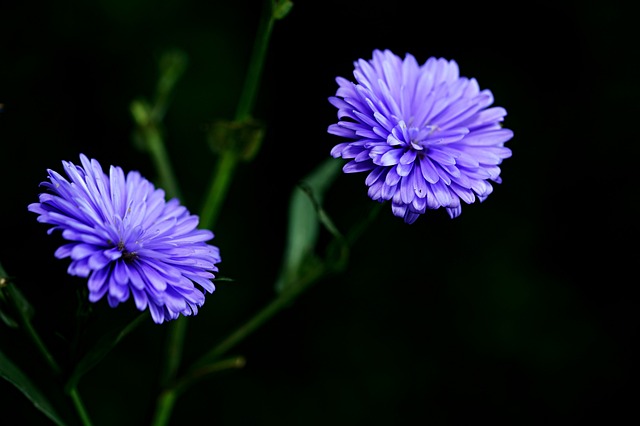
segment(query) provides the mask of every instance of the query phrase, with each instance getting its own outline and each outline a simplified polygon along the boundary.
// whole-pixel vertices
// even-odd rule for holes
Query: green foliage
[[[66,426],[50,402],[41,391],[27,376],[23,371],[0,351],[0,376],[11,383],[23,393],[34,405],[37,409],[41,411],[56,424],[60,426]]]
[[[273,15],[274,19],[278,20],[282,19],[287,16],[293,7],[293,3],[289,0],[285,0],[277,1],[279,0],[274,0],[272,4],[273,4]]]
[[[289,207],[289,215],[287,239],[281,272],[276,284],[276,291],[281,292],[299,279],[305,268],[318,261],[315,250],[321,223],[325,223],[333,233],[339,234],[324,211],[320,207],[325,193],[341,170],[341,163],[331,157],[319,165],[307,176],[302,180],[301,185],[295,187],[291,195]]]
[[[209,145],[214,153],[221,154],[229,150],[242,161],[251,161],[259,150],[265,135],[265,125],[258,120],[254,119],[245,119],[241,121],[217,120],[213,123],[209,136]]]
[[[138,326],[144,319],[149,317],[146,312],[139,315],[123,329],[114,329],[102,335],[98,342],[88,351],[85,354],[75,367],[67,382],[66,387],[67,391],[76,387],[82,376],[98,364],[121,340]]]

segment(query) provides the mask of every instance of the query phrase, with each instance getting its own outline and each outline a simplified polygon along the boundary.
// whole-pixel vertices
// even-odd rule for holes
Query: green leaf
[[[8,276],[8,275],[0,263],[0,284],[3,285],[5,284],[9,277]]]
[[[280,20],[287,16],[291,10],[293,3],[289,0],[284,0],[278,1],[276,0],[273,4],[273,16],[275,20]]]
[[[0,319],[7,325],[12,328],[18,328],[19,322],[15,315],[19,314],[23,319],[32,319],[34,311],[31,305],[19,290],[0,264]]]
[[[276,291],[281,292],[291,283],[296,281],[306,259],[313,257],[321,222],[318,212],[318,206],[322,203],[324,194],[340,172],[342,163],[331,157],[322,163],[301,181],[301,185],[295,187],[290,198],[288,235],[281,272],[276,284]]]
[[[12,316],[12,311],[7,288],[11,284],[8,279],[0,264],[0,320],[4,323],[11,328],[18,328],[19,324]]]
[[[6,289],[15,306],[21,314],[26,320],[30,320],[34,314],[34,310],[32,306],[20,291],[15,284],[8,285]]]
[[[65,424],[56,412],[51,404],[44,396],[41,392],[17,366],[12,362],[0,351],[0,376],[15,386],[33,403],[35,407],[41,411],[56,424],[61,426],[65,426]]]
[[[7,315],[3,309],[3,304],[0,304],[0,320],[5,323],[8,327],[15,329],[19,326],[17,322],[11,317]]]
[[[248,118],[240,121],[222,120],[218,120],[214,122],[209,133],[208,138],[210,147],[214,153],[222,153],[226,151],[233,151],[242,161],[251,161],[258,152],[263,140],[265,133],[265,124],[252,118]]]
[[[76,386],[82,376],[101,361],[121,340],[147,317],[145,313],[139,315],[123,329],[119,330],[113,330],[103,335],[100,339],[85,355],[76,366],[66,385],[66,391]]]

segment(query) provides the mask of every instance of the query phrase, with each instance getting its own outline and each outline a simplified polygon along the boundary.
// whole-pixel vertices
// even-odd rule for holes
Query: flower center
[[[420,151],[428,149],[429,144],[429,140],[432,134],[438,130],[439,130],[438,126],[426,125],[422,127],[414,126],[407,128],[409,139],[409,144],[416,150]]]
[[[138,258],[138,254],[135,252],[129,251],[127,250],[123,241],[119,241],[117,245],[117,249],[122,252],[122,256],[125,261],[130,262]]]

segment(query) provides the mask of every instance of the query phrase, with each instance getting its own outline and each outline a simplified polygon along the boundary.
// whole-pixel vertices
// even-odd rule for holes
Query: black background
[[[268,123],[266,138],[254,162],[240,166],[214,232],[223,257],[219,274],[235,281],[221,283],[189,325],[184,357],[191,361],[271,300],[285,239],[288,197],[296,182],[327,157],[337,138],[325,132],[337,115],[326,99],[336,92],[335,76],[352,77],[353,60],[370,58],[374,48],[412,54],[422,63],[431,55],[457,60],[463,76],[475,77],[508,112],[504,125],[514,131],[513,156],[502,164],[502,181],[485,203],[463,206],[462,216],[451,221],[444,211],[429,212],[412,225],[403,224],[386,205],[367,234],[354,247],[347,272],[319,283],[232,352],[247,357],[246,366],[197,384],[177,401],[172,423],[313,425],[336,424],[465,424],[478,421],[513,425],[614,423],[625,414],[637,418],[635,386],[636,360],[631,348],[637,337],[638,133],[638,41],[634,11],[622,1],[504,3],[331,1],[295,2],[291,14],[275,25],[254,116]],[[85,282],[66,276],[67,262],[52,257],[61,240],[47,233],[25,206],[36,200],[48,168],[61,170],[60,160],[78,161],[79,153],[155,178],[153,163],[131,143],[130,100],[153,94],[159,57],[166,48],[181,48],[189,57],[188,69],[179,83],[165,123],[168,148],[188,207],[196,213],[215,161],[204,136],[214,119],[233,117],[261,8],[261,2],[149,1],[4,2],[0,10],[0,145],[2,187],[0,262],[35,305],[35,321],[54,351],[64,359],[64,338],[73,332],[76,288]],[[148,321],[127,338],[79,384],[95,425],[148,425],[166,328]],[[362,175],[341,175],[326,197],[326,210],[344,230],[371,207]],[[12,384],[0,382],[0,412],[22,420],[2,424],[48,424],[46,420]],[[38,354],[5,326],[0,331],[0,348],[26,370],[40,375]],[[103,300],[95,306],[98,324],[116,324],[134,313],[131,302],[112,311]]]

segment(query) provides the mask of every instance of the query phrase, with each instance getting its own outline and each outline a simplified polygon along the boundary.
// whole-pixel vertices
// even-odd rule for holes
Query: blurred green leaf
[[[7,285],[10,285],[6,282],[3,282],[0,286],[0,320],[5,323],[8,327],[13,328],[18,328],[19,322],[13,316],[13,310],[9,301],[8,293]]]
[[[248,118],[240,121],[222,120],[216,120],[212,126],[208,136],[209,145],[214,153],[221,153],[227,151],[232,151],[240,159],[244,161],[251,161],[258,152],[264,138],[265,132],[265,125],[260,121],[252,118]]]
[[[177,83],[184,73],[187,67],[188,61],[188,57],[186,53],[179,49],[171,49],[164,52],[159,61],[159,74],[154,101],[153,113],[154,122],[158,123],[162,121],[169,105],[170,99]]]
[[[288,234],[283,263],[280,275],[276,282],[276,291],[281,292],[291,283],[296,281],[306,260],[314,257],[314,250],[319,232],[321,221],[318,209],[322,202],[325,193],[337,176],[341,169],[342,163],[331,158],[323,162],[307,176],[303,179],[300,185],[295,187],[290,198]],[[328,221],[331,227],[335,230],[332,224]]]
[[[19,368],[0,351],[0,376],[15,386],[33,403],[35,407],[41,411],[57,425],[64,426],[65,424],[56,412],[51,404],[40,391]]]
[[[273,19],[280,20],[287,16],[294,4],[289,0],[283,0],[279,1],[277,0],[273,2]]]
[[[142,99],[134,99],[130,105],[130,111],[135,122],[139,127],[143,127],[148,126],[151,121],[152,115],[152,108],[146,100]]]
[[[23,295],[14,283],[6,287],[6,290],[12,300],[14,305],[25,319],[26,320],[30,320],[34,314],[34,310],[32,306]]]
[[[8,327],[13,328],[18,328],[18,323],[9,316],[5,314],[3,307],[3,304],[0,303],[0,320],[5,323]]]
[[[9,278],[0,263],[0,320],[4,323],[11,328],[18,328],[18,323],[11,316],[9,301],[7,295],[5,295],[6,290],[5,289],[9,284]]]
[[[0,263],[0,319],[11,328],[17,328],[19,324],[19,320],[14,316],[18,314],[27,320],[32,318],[33,314],[33,308],[12,281]]]
[[[113,330],[103,335],[100,339],[85,355],[76,366],[66,385],[66,389],[68,390],[76,386],[82,376],[101,361],[123,338],[140,324],[142,320],[148,317],[144,314],[140,314],[123,329]]]

